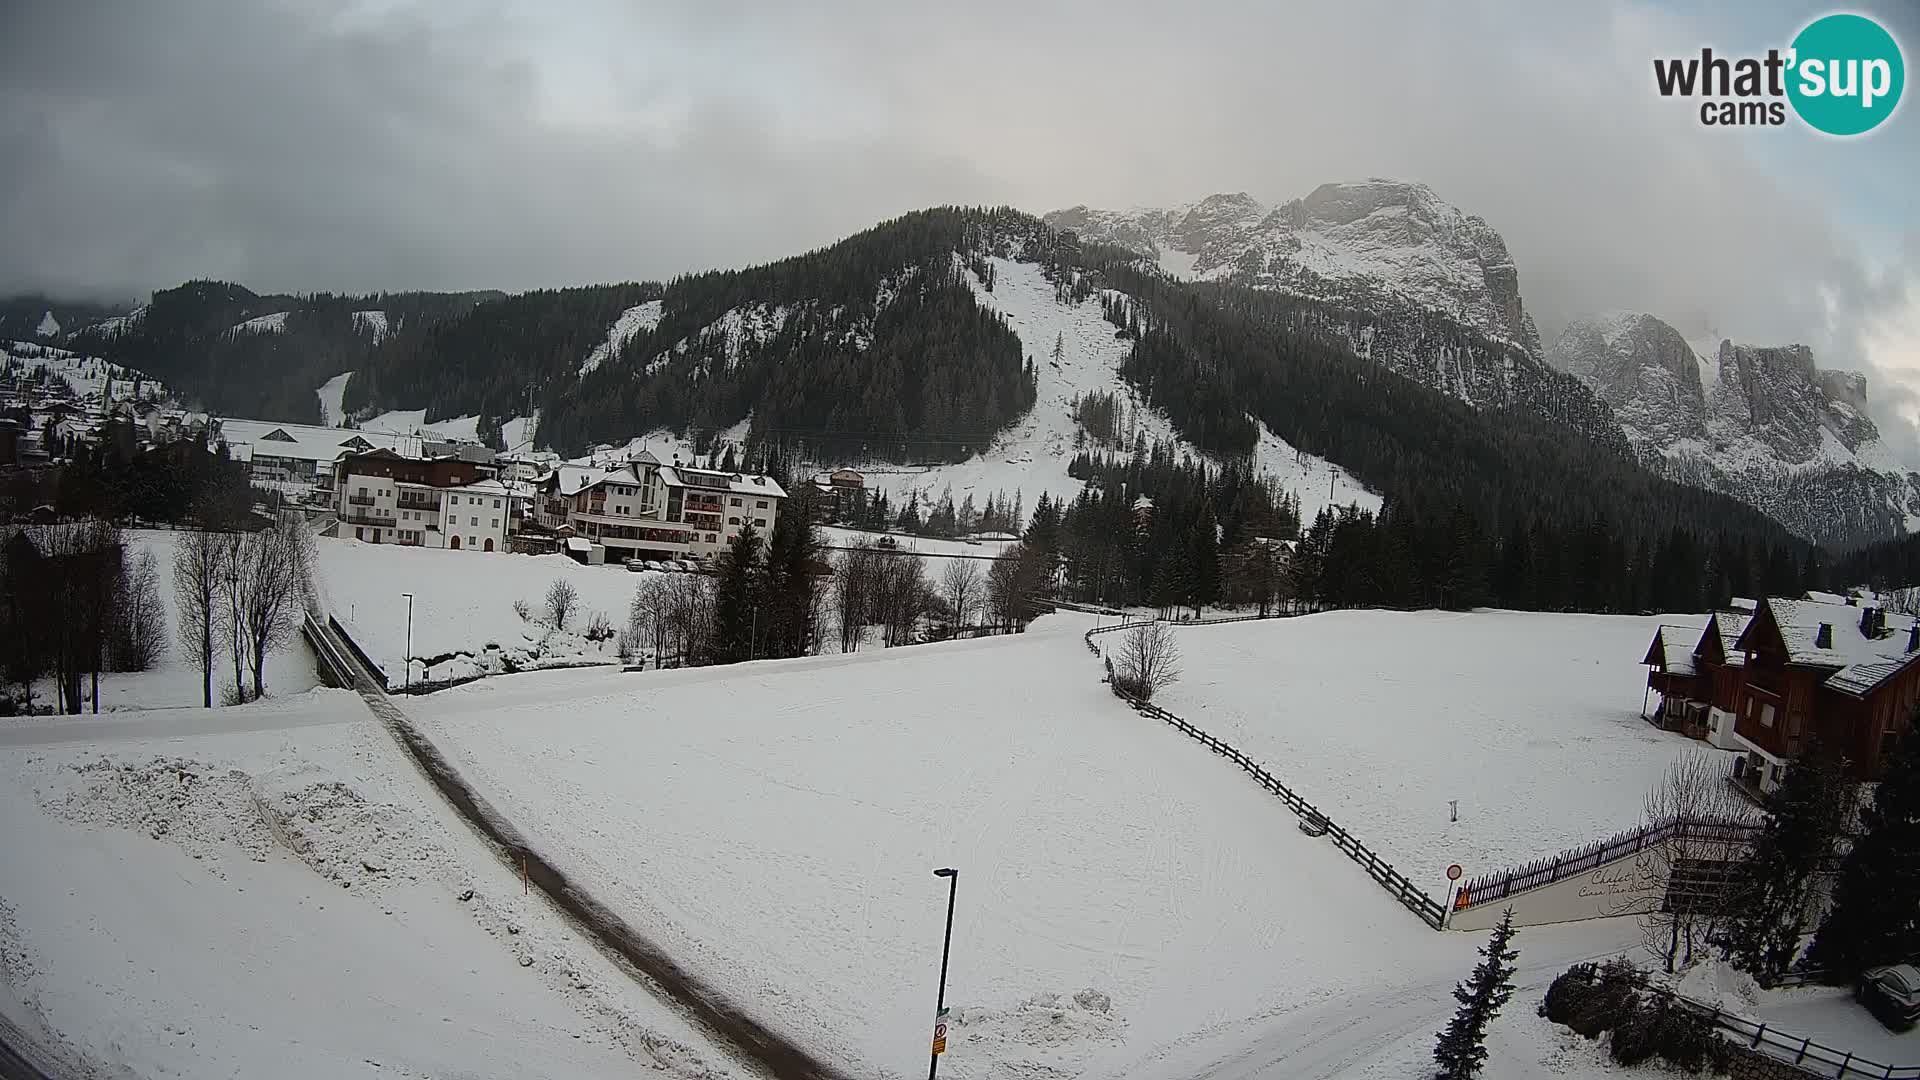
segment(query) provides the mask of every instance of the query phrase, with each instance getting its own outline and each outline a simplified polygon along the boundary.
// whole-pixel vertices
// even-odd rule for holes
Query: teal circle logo
[[[1786,91],[1796,114],[1815,129],[1833,136],[1852,136],[1869,132],[1895,113],[1904,87],[1904,58],[1893,36],[1872,19],[1849,12],[1823,16],[1804,27],[1792,42],[1793,58]]]

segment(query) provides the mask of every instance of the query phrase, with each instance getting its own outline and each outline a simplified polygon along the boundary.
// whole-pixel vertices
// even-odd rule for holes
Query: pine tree
[[[763,635],[766,655],[773,657],[798,657],[813,652],[818,588],[812,570],[819,557],[819,542],[812,523],[812,484],[800,485],[778,508],[768,552],[765,590],[768,608]]]
[[[1195,618],[1199,617],[1204,606],[1219,598],[1222,577],[1218,541],[1218,525],[1210,501],[1202,506],[1192,523],[1186,542],[1187,589],[1183,599],[1194,608]]]
[[[1826,971],[1837,980],[1851,979],[1867,967],[1913,958],[1920,949],[1920,821],[1920,712],[1915,712],[1898,740],[1881,780],[1860,819],[1861,831],[1843,865],[1830,910],[1808,951],[1808,966]]]
[[[1851,806],[1850,789],[1840,761],[1816,740],[1792,768],[1769,802],[1770,815],[1759,838],[1739,866],[1734,885],[1735,902],[1721,945],[1723,955],[1764,985],[1770,985],[1788,970],[1798,955],[1814,899],[1812,886],[1823,863],[1830,857]]]
[[[1516,932],[1512,924],[1513,913],[1510,907],[1492,933],[1488,944],[1478,951],[1483,958],[1468,979],[1457,986],[1453,995],[1460,1005],[1447,1029],[1438,1035],[1433,1059],[1440,1065],[1440,1080],[1469,1080],[1479,1071],[1487,1056],[1485,1041],[1487,1027],[1514,993],[1513,977],[1518,952],[1507,947]]]
[[[756,656],[755,628],[764,618],[764,582],[760,563],[761,547],[760,536],[751,524],[742,526],[723,559],[715,589],[711,661],[720,664],[743,661]]]

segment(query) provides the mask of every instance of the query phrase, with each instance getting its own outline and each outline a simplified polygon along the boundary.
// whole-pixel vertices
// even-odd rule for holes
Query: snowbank
[[[1355,611],[1179,630],[1183,678],[1155,702],[1268,763],[1283,780],[1415,880],[1444,896],[1446,866],[1458,862],[1470,877],[1596,839],[1641,822],[1644,794],[1679,756],[1720,751],[1650,726],[1639,715],[1646,674],[1637,664],[1656,625],[1681,619],[1481,611],[1472,613]],[[1450,821],[1449,801],[1459,802],[1459,821]]]
[[[352,693],[320,690],[299,700],[222,711],[230,722],[257,716],[273,733],[157,738],[200,713],[152,714],[140,726],[154,741],[61,744],[0,750],[0,810],[9,826],[0,841],[0,988],[9,1011],[114,1076],[617,1076],[646,1072],[688,1078],[727,1075],[738,1067],[565,926],[445,810]],[[289,726],[288,710],[307,714],[305,726]]]

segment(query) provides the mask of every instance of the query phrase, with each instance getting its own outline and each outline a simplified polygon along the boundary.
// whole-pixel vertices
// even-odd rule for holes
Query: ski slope
[[[102,395],[109,381],[114,385],[114,401],[131,400],[136,378],[141,381],[141,399],[163,401],[170,396],[165,385],[141,372],[100,358],[32,342],[0,341],[0,367],[9,362],[17,364],[28,370],[43,369],[62,378],[80,398]]]
[[[631,339],[639,334],[652,331],[659,323],[663,310],[663,302],[656,299],[625,309],[609,327],[605,339],[595,345],[578,369],[578,376],[585,377],[611,357],[618,355]]]
[[[1369,1024],[1441,1024],[1452,980],[1469,968],[1477,938],[1427,930],[1334,849],[1297,831],[1289,814],[1261,789],[1108,695],[1078,635],[1092,620],[1064,614],[1043,618],[1026,635],[741,666],[637,673],[547,672],[479,682],[407,704],[503,811],[549,846],[548,856],[725,992],[755,1002],[763,1019],[859,1075],[908,1076],[924,1062],[946,895],[932,868],[960,868],[948,1001],[954,1012],[945,1076],[1156,1076],[1153,1063],[1174,1050],[1210,1061],[1253,1043],[1301,1010],[1394,987],[1422,1007],[1362,1016]],[[1617,949],[1637,933],[1630,925],[1541,930],[1542,949],[1579,957]]]
[[[320,401],[321,420],[322,426],[337,427],[344,422],[343,399],[347,384],[353,375],[354,371],[347,371],[331,378],[317,388],[316,393]]]
[[[1640,719],[1646,671],[1638,665],[1657,624],[1704,625],[1704,616],[1631,617],[1483,611],[1469,613],[1354,611],[1177,630],[1183,676],[1155,702],[1270,765],[1277,775],[1436,896],[1445,894],[1444,868],[1459,862],[1471,878],[1640,825],[1645,792],[1684,754],[1725,754]],[[1459,821],[1450,820],[1449,802],[1458,800]]]
[[[962,463],[926,469],[879,465],[864,468],[869,485],[886,491],[897,506],[913,490],[936,500],[950,486],[957,501],[970,492],[980,504],[989,493],[1020,491],[1029,509],[1042,492],[1071,500],[1084,486],[1066,472],[1076,451],[1072,401],[1092,393],[1112,393],[1134,408],[1139,432],[1149,441],[1183,442],[1165,417],[1145,405],[1118,371],[1130,348],[1103,317],[1097,299],[1075,304],[1060,302],[1037,264],[993,257],[995,284],[991,292],[970,270],[967,277],[980,305],[1001,314],[1022,341],[1023,352],[1035,362],[1037,394],[1033,409],[980,453]],[[1303,518],[1309,522],[1321,507],[1354,503],[1377,511],[1381,501],[1338,466],[1298,451],[1263,426],[1256,456],[1260,466],[1301,499]],[[1057,342],[1063,353],[1056,364],[1053,353]]]
[[[287,700],[223,710],[134,715],[105,736],[99,724],[11,725],[0,734],[0,1012],[61,1058],[86,1061],[63,1076],[235,1076],[322,1080],[344,1077],[629,1077],[641,1073],[688,1080],[751,1075],[565,925],[466,829],[350,692],[322,690]]]

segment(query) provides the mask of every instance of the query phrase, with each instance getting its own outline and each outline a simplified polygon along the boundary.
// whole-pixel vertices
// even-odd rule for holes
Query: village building
[[[1770,598],[1753,604],[1753,612],[1716,612],[1703,629],[1660,625],[1642,663],[1649,668],[1648,689],[1661,695],[1650,719],[1658,725],[1743,754],[1734,765],[1734,780],[1753,795],[1764,796],[1777,789],[1788,768],[1818,741],[1827,751],[1842,755],[1853,778],[1869,782],[1881,776],[1896,740],[1920,701],[1920,623],[1856,596],[1819,593],[1817,599]]]
[[[428,458],[410,457],[385,448],[342,454],[330,470],[339,518],[332,535],[370,542],[488,552],[503,551],[528,496],[494,478],[492,466],[456,455]]]
[[[717,555],[749,524],[767,538],[786,490],[770,477],[664,464],[644,451],[606,470],[564,464],[548,474],[537,485],[535,518],[549,533],[570,528],[572,537],[602,546],[607,561],[676,559]]]

